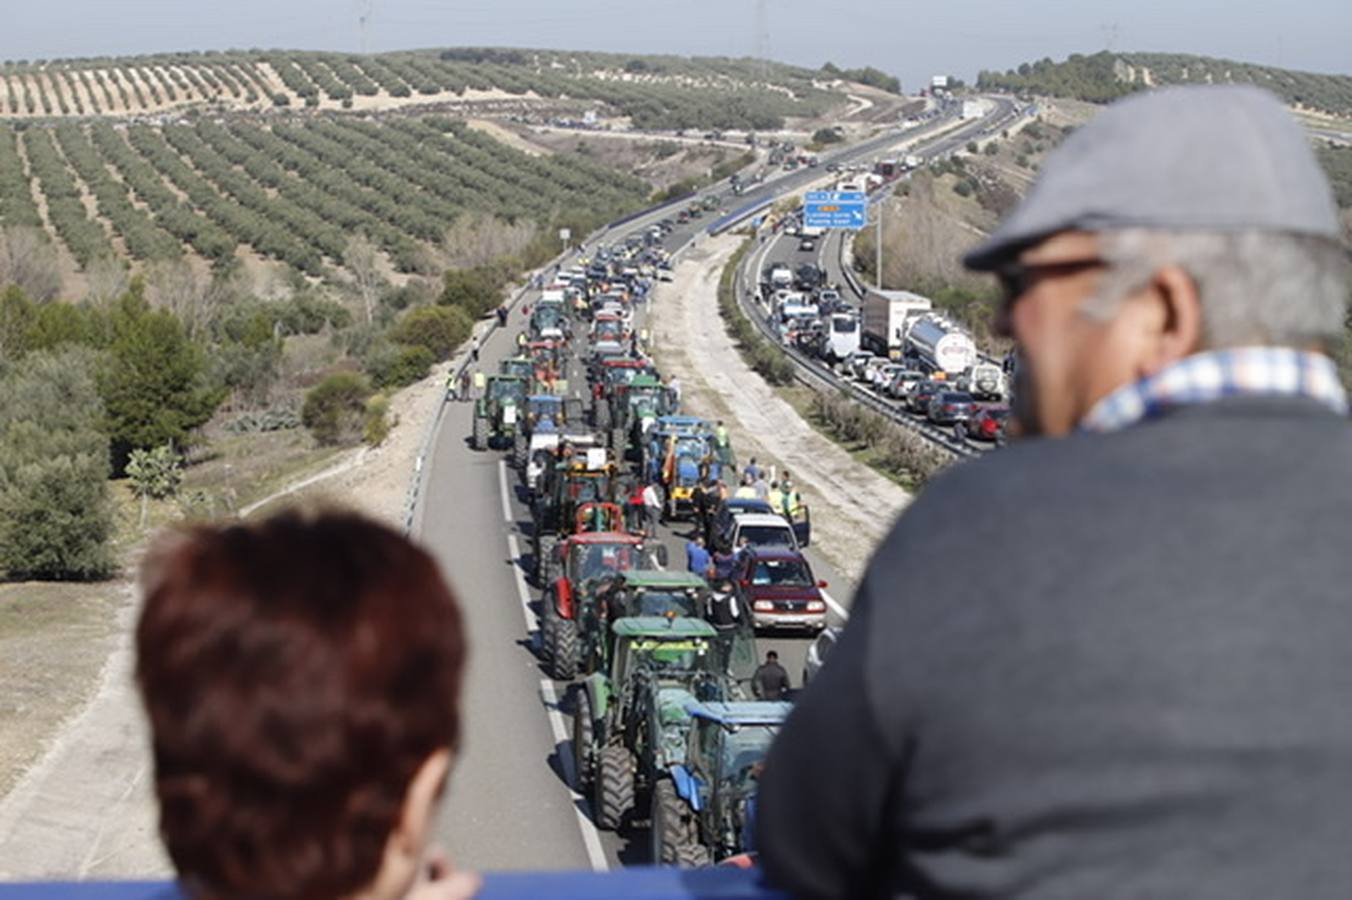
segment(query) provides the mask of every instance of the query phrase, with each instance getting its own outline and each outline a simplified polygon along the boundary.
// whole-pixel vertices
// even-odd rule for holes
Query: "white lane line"
[[[821,590],[820,593],[826,605],[844,621],[848,621],[849,617],[849,612],[842,606],[825,590]]]
[[[595,872],[607,871],[609,867],[596,827],[581,810],[582,795],[576,790],[577,780],[574,770],[572,754],[559,750],[559,758],[590,865]],[[519,562],[521,555],[517,535],[509,533],[506,540],[518,596],[528,632],[538,634],[538,619],[530,604],[530,594]],[[552,682],[541,679],[540,686],[541,694],[557,746],[568,744],[570,736],[560,711],[558,697]],[[504,518],[509,523],[513,522],[509,497],[507,468],[504,461],[499,460],[499,478]]]
[[[530,605],[530,596],[519,561],[521,557],[519,546],[516,536],[508,534],[507,542],[517,589],[528,632],[535,633],[539,631],[538,618]]]
[[[593,871],[602,872],[608,871],[609,865],[595,825],[582,811],[582,796],[577,790],[577,781],[572,754],[560,749],[558,755],[573,803],[573,807],[582,836],[584,845]],[[546,706],[551,727],[558,746],[571,745],[571,739],[562,714],[558,709],[559,703],[554,684],[547,680],[540,680],[541,694]]]
[[[511,524],[515,522],[510,502],[510,494],[508,486],[507,466],[505,460],[499,458],[500,494],[504,522]]]

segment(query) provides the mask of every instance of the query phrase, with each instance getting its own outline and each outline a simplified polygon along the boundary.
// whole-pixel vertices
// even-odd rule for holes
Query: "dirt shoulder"
[[[727,236],[705,240],[681,256],[673,282],[658,284],[653,302],[652,335],[654,354],[662,371],[676,373],[682,384],[683,404],[696,415],[726,422],[740,463],[754,456],[762,464],[789,471],[813,514],[813,545],[856,585],[873,551],[911,496],[896,484],[858,463],[848,452],[812,428],[782,397],[745,363],[722,325],[717,303],[717,289],[723,269],[739,244],[740,238]]]
[[[151,878],[168,876],[172,869],[159,844],[146,730],[134,686],[132,637],[138,601],[129,580],[98,585],[0,585],[0,880],[59,878]],[[443,394],[448,363],[391,398],[393,428],[383,445],[312,457],[320,462],[294,474],[284,488],[239,510],[244,516],[270,511],[301,497],[351,506],[401,528],[413,465]],[[236,481],[249,475],[236,470]]]

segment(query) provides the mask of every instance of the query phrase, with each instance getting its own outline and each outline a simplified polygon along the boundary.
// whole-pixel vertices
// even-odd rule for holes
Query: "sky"
[[[0,59],[28,59],[254,47],[352,51],[454,46],[502,46],[694,55],[766,56],[814,68],[829,60],[843,67],[872,65],[899,76],[908,91],[922,86],[933,74],[953,74],[971,81],[979,69],[1007,69],[1026,61],[1105,49],[1196,53],[1313,71],[1352,74],[1352,3],[1347,0],[1040,0],[658,0],[584,0],[114,0],[8,0],[0,22]]]

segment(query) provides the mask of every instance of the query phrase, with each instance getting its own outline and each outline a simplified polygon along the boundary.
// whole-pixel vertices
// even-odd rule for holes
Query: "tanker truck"
[[[943,372],[950,376],[960,375],[972,367],[978,360],[975,344],[970,337],[952,324],[934,316],[924,316],[914,322],[905,334],[905,355],[916,360],[922,367],[932,372]]]

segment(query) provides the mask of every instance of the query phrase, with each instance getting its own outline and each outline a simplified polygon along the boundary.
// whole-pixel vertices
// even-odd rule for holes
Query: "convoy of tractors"
[[[731,497],[739,466],[725,431],[712,422],[681,413],[680,392],[650,361],[636,320],[652,284],[669,264],[659,248],[630,245],[596,250],[591,258],[559,271],[527,313],[514,355],[487,377],[475,402],[472,441],[475,449],[501,449],[519,475],[531,509],[531,570],[542,595],[538,650],[549,676],[569,683],[574,761],[580,788],[589,794],[596,824],[604,829],[649,827],[654,863],[673,865],[705,865],[749,850],[760,763],[790,704],[755,698],[751,684],[757,667],[756,629],[783,623],[813,634],[826,624],[815,581],[785,594],[765,579],[811,572],[800,550],[808,539],[805,507],[773,510],[768,503]],[[688,522],[728,564],[728,579],[671,564],[654,528],[657,520]],[[773,616],[775,604],[788,605],[783,620]]]

